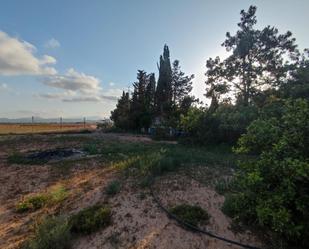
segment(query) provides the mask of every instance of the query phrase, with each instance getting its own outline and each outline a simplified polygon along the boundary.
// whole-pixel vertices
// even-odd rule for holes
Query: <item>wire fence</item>
[[[87,120],[86,118],[76,119],[67,119],[60,117],[57,119],[48,119],[48,120],[32,117],[31,119],[18,121],[4,122],[0,122],[0,134],[13,134],[34,133],[55,132],[78,131],[95,130],[99,121]]]

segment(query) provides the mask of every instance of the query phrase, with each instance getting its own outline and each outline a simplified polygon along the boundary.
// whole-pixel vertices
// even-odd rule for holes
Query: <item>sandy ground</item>
[[[212,249],[219,248],[239,248],[228,243],[222,242],[208,237],[204,235],[186,230],[178,225],[174,220],[169,219],[165,213],[157,206],[149,192],[134,188],[130,182],[117,196],[109,200],[109,202],[113,210],[113,224],[106,229],[95,234],[75,240],[74,248],[78,249],[117,248],[134,248],[138,249],[155,248],[188,249],[186,248],[208,248]],[[231,220],[224,215],[220,210],[224,197],[218,195],[215,191],[201,185],[196,181],[181,175],[174,175],[160,178],[155,185],[156,193],[160,198],[165,207],[171,207],[181,203],[195,204],[199,205],[208,211],[211,217],[210,224],[205,227],[208,230],[230,239],[256,246],[260,245],[257,238],[249,231],[238,234],[233,233],[230,229]]]
[[[124,248],[136,249],[151,248],[167,248],[174,249],[207,248],[211,249],[240,248],[208,237],[204,235],[186,230],[170,219],[166,215],[155,203],[148,190],[138,187],[133,179],[124,179],[121,192],[111,198],[106,196],[104,190],[107,184],[114,179],[118,178],[119,174],[94,158],[84,161],[74,163],[65,175],[60,174],[50,165],[31,166],[27,165],[8,165],[6,161],[7,152],[12,150],[0,142],[0,249],[16,249],[20,243],[31,235],[33,225],[42,215],[51,214],[69,215],[75,213],[81,209],[97,203],[107,203],[112,209],[113,214],[112,225],[91,235],[76,238],[73,245],[73,249]],[[216,193],[213,189],[206,187],[193,179],[179,174],[173,174],[158,178],[154,186],[155,192],[165,206],[170,207],[181,203],[197,204],[206,209],[211,216],[210,224],[204,227],[208,230],[225,237],[252,245],[260,245],[257,238],[248,231],[236,234],[230,230],[231,220],[220,211],[224,198]],[[29,194],[44,192],[56,184],[61,184],[69,190],[69,197],[63,204],[47,209],[43,209],[32,213],[18,214],[14,211],[16,203]],[[46,142],[43,138],[26,143],[12,144],[15,150],[23,151],[49,148],[57,145]],[[131,141],[152,142],[146,137],[140,137],[110,134],[103,137],[106,139]],[[64,146],[76,146],[76,141],[61,144]]]

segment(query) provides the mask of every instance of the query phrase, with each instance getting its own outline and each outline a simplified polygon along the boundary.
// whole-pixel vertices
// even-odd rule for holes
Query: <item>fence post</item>
[[[32,130],[32,134],[34,131],[34,116],[32,116],[32,126],[31,124]]]

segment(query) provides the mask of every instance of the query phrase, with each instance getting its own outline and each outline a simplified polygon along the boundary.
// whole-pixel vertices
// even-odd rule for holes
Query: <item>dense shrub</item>
[[[119,180],[115,180],[111,182],[110,182],[107,186],[105,190],[106,194],[110,196],[113,196],[120,192],[121,188],[121,182]]]
[[[71,247],[71,238],[70,229],[68,223],[65,219],[61,218],[49,217],[51,218],[47,218],[37,225],[34,238],[28,241],[23,247],[25,249],[68,249]]]
[[[82,210],[76,214],[71,217],[69,222],[71,229],[72,232],[82,234],[89,234],[96,231],[109,225],[111,221],[111,210],[107,207],[106,207],[99,205],[95,205]]]
[[[209,220],[210,216],[209,215],[205,210],[198,206],[193,206],[186,204],[182,204],[174,207],[170,209],[170,212],[176,216],[176,217],[185,222],[194,226],[196,226],[200,224],[206,224]]]
[[[48,196],[45,194],[41,194],[34,196],[30,197],[23,201],[18,203],[16,207],[16,211],[20,213],[25,212],[30,210],[34,211],[39,209],[43,207],[47,202],[48,200]]]
[[[207,112],[203,112],[196,110],[189,112],[188,115],[182,118],[182,127],[190,136],[188,139],[194,143],[205,144],[216,144],[225,143],[232,144],[236,143],[237,139],[245,132],[248,125],[254,120],[258,117],[258,111],[256,107],[252,106],[235,106],[231,105],[223,104],[213,113]]]
[[[252,122],[249,126],[246,134],[242,135],[238,142],[238,147],[235,151],[240,153],[259,154],[264,151],[271,149],[274,143],[278,141],[281,132],[277,118],[271,118],[267,120],[263,120],[259,119]]]
[[[285,106],[285,110],[283,116],[279,119],[270,118],[253,122],[249,127],[247,133],[240,139],[237,151],[247,153],[255,151],[260,152],[258,160],[254,161],[241,163],[241,168],[235,181],[235,189],[236,193],[228,197],[223,208],[230,215],[240,220],[252,223],[253,222],[285,238],[290,242],[294,242],[301,243],[308,246],[309,226],[309,124],[309,105],[307,101],[303,100],[292,101],[288,101]]]
[[[83,149],[85,150],[83,151],[85,151],[91,155],[95,155],[99,153],[99,150],[96,144],[94,143],[90,144],[86,144]]]

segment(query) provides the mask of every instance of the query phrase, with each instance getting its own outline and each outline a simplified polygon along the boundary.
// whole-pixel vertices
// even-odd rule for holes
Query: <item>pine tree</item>
[[[233,53],[225,60],[226,70],[225,75],[228,81],[232,82],[233,86],[238,91],[238,101],[247,106],[256,92],[265,87],[276,87],[282,83],[286,78],[289,67],[285,57],[294,57],[297,53],[295,41],[292,37],[292,33],[288,31],[284,34],[279,34],[276,28],[268,26],[261,30],[255,29],[256,19],[256,6],[250,6],[248,11],[241,10],[241,21],[238,23],[239,29],[233,37],[229,32],[226,35],[226,39],[222,45],[229,51]]]
[[[219,101],[223,99],[222,98],[229,90],[228,84],[224,76],[224,63],[219,60],[221,59],[217,56],[215,59],[209,58],[206,63],[206,66],[207,70],[205,74],[207,78],[206,83],[205,81],[206,87],[206,92],[205,96],[209,98],[211,98],[211,102],[210,106],[208,110],[211,113],[215,111],[218,107],[219,105]]]
[[[192,80],[194,79],[194,75],[186,76],[184,72],[182,72],[178,60],[174,60],[172,67],[172,102],[174,106],[180,105],[183,99],[189,95],[189,94],[192,90]]]

